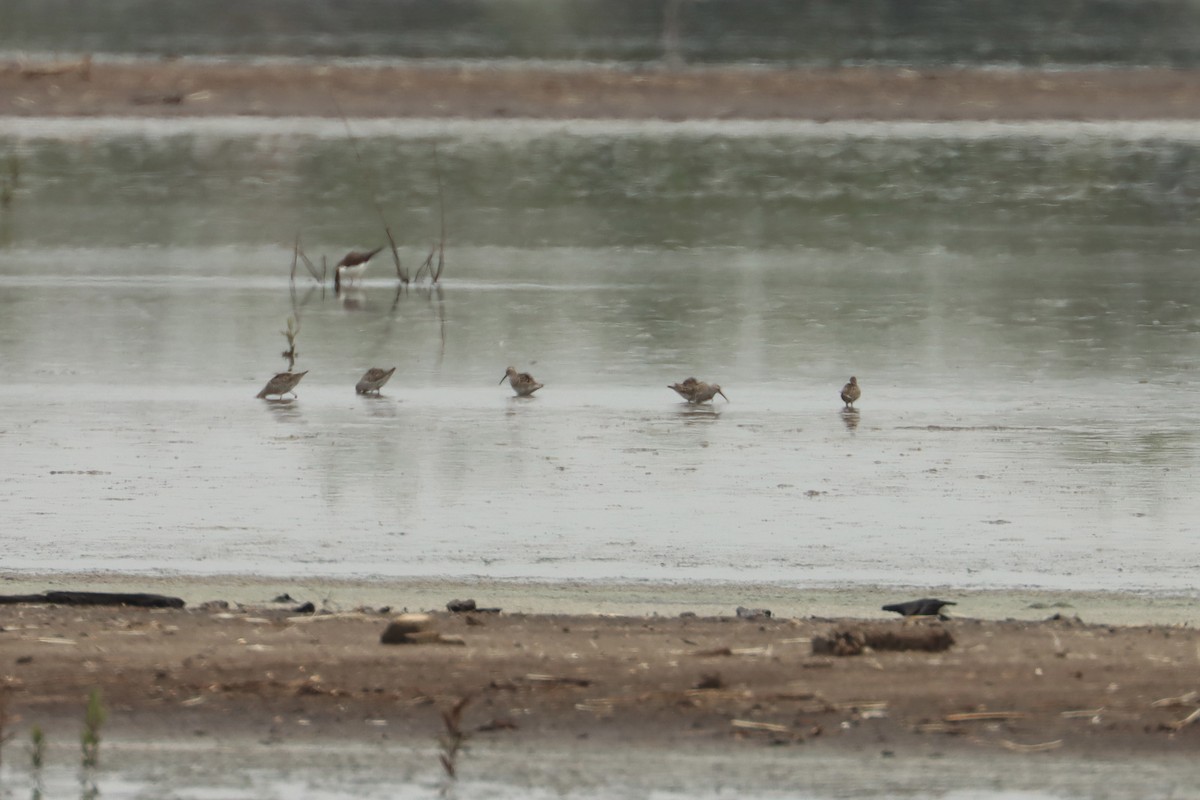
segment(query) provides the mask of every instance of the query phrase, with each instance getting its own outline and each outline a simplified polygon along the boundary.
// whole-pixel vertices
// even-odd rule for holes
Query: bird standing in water
[[[729,403],[729,399],[722,391],[720,385],[716,384],[711,384],[701,381],[698,385],[690,403],[697,404],[713,400],[718,393]]]
[[[840,395],[847,408],[852,408],[854,402],[860,398],[861,394],[861,390],[857,382],[857,378],[852,376],[842,389]]]
[[[269,380],[266,385],[257,396],[258,399],[264,399],[271,395],[277,395],[281,401],[284,394],[292,393],[294,397],[298,396],[294,391],[295,387],[306,374],[307,370],[299,373],[287,372],[279,373]]]
[[[373,392],[378,395],[381,388],[388,381],[395,371],[397,367],[394,367],[389,370],[378,368],[372,368],[368,369],[356,386],[356,392],[359,394],[367,394]]]
[[[689,377],[683,381],[667,387],[673,390],[689,403],[693,403],[693,398],[700,383],[695,377]]]
[[[518,373],[514,367],[510,366],[506,369],[505,376],[501,378],[500,384],[507,378],[511,385],[517,396],[524,397],[531,396],[534,392],[543,387],[543,384],[538,382],[528,373]]]
[[[340,291],[343,279],[348,283],[360,279],[365,272],[370,261],[375,255],[383,249],[382,246],[371,251],[353,251],[345,255],[335,266],[335,291]]]
[[[720,394],[728,403],[728,398],[723,393],[719,384],[711,384],[689,377],[682,382],[667,386],[675,391],[690,404],[697,404],[713,400],[716,394]]]

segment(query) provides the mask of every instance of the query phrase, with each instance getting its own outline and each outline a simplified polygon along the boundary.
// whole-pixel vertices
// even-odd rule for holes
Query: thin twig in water
[[[444,249],[446,237],[446,227],[443,186],[440,169],[440,162],[438,158],[437,143],[434,141],[433,150],[434,162],[438,191],[441,232],[438,250],[438,266],[436,272],[431,272],[431,281],[435,284],[439,282],[444,266]]]
[[[324,268],[321,273],[318,273],[313,263],[307,256],[297,239],[297,253],[305,265],[313,279],[319,283],[324,283],[325,277]]]
[[[294,244],[293,257],[290,273],[290,283],[294,289],[296,271],[298,266],[300,242],[300,234],[297,232]]]
[[[432,264],[433,256],[436,251],[436,245],[432,246],[429,254],[417,271],[413,279],[415,281],[419,280],[423,271],[429,270],[431,282],[433,282],[433,275]]]
[[[472,695],[466,695],[458,700],[450,709],[441,711],[446,732],[438,740],[441,751],[439,758],[444,770],[450,779],[456,779],[457,759],[468,737],[461,724],[463,712],[472,699]]]

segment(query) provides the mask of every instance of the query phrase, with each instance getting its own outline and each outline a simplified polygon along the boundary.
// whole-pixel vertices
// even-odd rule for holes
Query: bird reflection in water
[[[288,398],[288,400],[268,400],[265,404],[274,419],[278,422],[292,424],[303,424],[304,418],[301,409],[301,405]]]
[[[847,430],[853,432],[858,428],[860,420],[860,412],[856,409],[847,407],[839,412],[843,422]]]

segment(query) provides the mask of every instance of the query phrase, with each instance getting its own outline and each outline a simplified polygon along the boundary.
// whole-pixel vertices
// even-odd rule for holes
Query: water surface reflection
[[[234,134],[105,132],[15,135],[29,177],[7,216],[0,258],[0,406],[8,567],[344,575],[426,575],[1063,586],[1192,591],[1198,416],[1194,403],[1198,296],[1193,265],[1195,195],[1185,174],[1165,193],[1159,175],[1134,180],[1140,165],[1193,152],[1195,137],[1170,126],[1104,129],[1024,128],[851,128],[832,136],[807,126],[680,128],[628,125],[571,131],[542,127],[373,130],[363,145],[412,182],[382,189],[411,263],[428,251],[430,178],[420,156],[443,133],[454,220],[444,286],[398,288],[383,267],[342,295],[287,277],[296,227],[313,253],[372,244],[380,233],[352,190],[324,179],[346,158],[344,142],[301,128],[250,137]],[[287,317],[299,319],[297,370],[310,369],[295,402],[263,403],[252,396],[280,368]],[[665,386],[691,373],[722,384],[732,399],[690,408]],[[523,401],[495,380],[508,363],[533,372],[546,387]],[[379,398],[360,398],[352,388],[368,366],[398,367]],[[837,392],[850,373],[863,381],[862,413],[845,411]],[[594,168],[603,151],[617,170]]]

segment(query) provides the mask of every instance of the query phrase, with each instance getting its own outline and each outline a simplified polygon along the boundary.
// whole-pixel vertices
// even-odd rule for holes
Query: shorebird
[[[357,251],[352,251],[344,256],[335,266],[335,291],[340,291],[342,281],[344,280],[348,283],[360,279],[365,272],[371,259],[383,249],[382,246],[369,252]]]
[[[299,373],[287,372],[279,373],[269,380],[264,388],[256,397],[260,399],[266,398],[270,395],[277,395],[282,400],[284,394],[291,393],[295,396],[294,388],[307,373],[307,370]]]
[[[713,400],[715,395],[719,394],[729,403],[729,399],[723,393],[719,384],[709,384],[701,381],[698,385],[695,393],[691,402],[697,404]]]
[[[693,398],[700,382],[692,376],[683,381],[666,387],[675,391],[689,403],[693,402]]]
[[[709,384],[690,377],[682,382],[667,387],[674,390],[690,404],[697,404],[713,400],[718,393],[729,402],[718,384]]]
[[[524,397],[531,396],[534,392],[543,387],[543,384],[538,382],[528,373],[518,373],[514,367],[510,366],[506,369],[505,376],[501,378],[500,384],[507,378],[511,385],[517,396]]]
[[[941,609],[948,605],[956,605],[955,602],[931,598],[923,598],[917,600],[894,604],[884,605],[881,610],[894,612],[906,617],[911,616],[931,616],[935,615],[942,616]]]
[[[357,394],[367,394],[373,392],[377,395],[384,384],[386,384],[397,368],[394,367],[388,370],[380,368],[372,368],[368,369],[361,379],[355,386]]]
[[[854,402],[860,398],[861,394],[861,390],[858,385],[856,377],[851,376],[847,384],[845,384],[841,391],[840,396],[847,408],[852,408]]]

